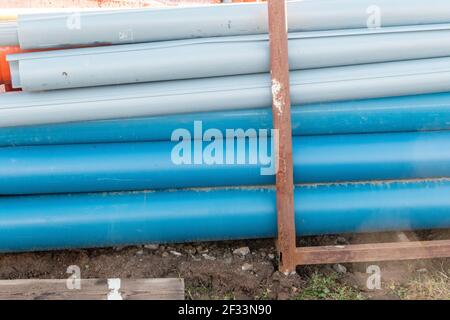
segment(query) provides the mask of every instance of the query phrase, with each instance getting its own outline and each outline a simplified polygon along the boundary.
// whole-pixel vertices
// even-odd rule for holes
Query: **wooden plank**
[[[307,247],[296,248],[296,264],[302,265],[340,263],[390,261],[438,258],[450,257],[450,240],[435,240],[433,241],[420,241],[406,242],[384,243],[364,244],[340,246],[329,246]]]
[[[278,232],[277,245],[280,257],[280,271],[284,273],[291,273],[295,271],[295,260],[296,238],[294,210],[292,143],[291,113],[290,106],[290,94],[288,52],[287,26],[286,11],[286,4],[284,0],[268,0],[268,7],[270,50],[270,57],[272,84],[272,91],[273,103],[272,107],[274,128],[278,135],[275,135],[275,148],[278,152],[275,158],[277,171],[276,176],[276,188]]]
[[[108,300],[108,294],[112,294],[108,284],[108,279],[82,279],[80,284],[80,289],[69,289],[67,285],[67,279],[23,279],[19,280],[0,280],[0,300]],[[168,279],[126,279],[120,280],[120,288],[117,292],[123,300],[184,300],[184,279],[170,278]]]

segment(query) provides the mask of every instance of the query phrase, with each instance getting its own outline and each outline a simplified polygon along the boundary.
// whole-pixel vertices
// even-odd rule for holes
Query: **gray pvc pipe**
[[[184,40],[139,44],[27,53],[8,56],[13,86],[28,91],[36,91],[143,82],[212,77],[269,72],[269,53],[267,35],[256,36],[222,37],[204,39]],[[292,70],[393,61],[450,56],[450,24],[406,27],[393,27],[374,30],[365,29],[302,33],[293,33],[289,35],[289,63]]]
[[[110,44],[118,44],[207,37],[253,34],[267,33],[267,3],[250,3],[248,4],[238,4],[160,9],[77,12],[73,13],[18,15],[18,34],[20,46],[24,49],[39,48],[62,47],[74,45],[86,45],[103,43]],[[433,0],[431,5],[429,0],[315,0],[311,1],[288,1],[288,18],[289,30],[293,32],[357,28],[372,28],[392,26],[444,23],[450,23],[450,2],[446,0]]]
[[[258,108],[269,107],[272,102],[270,74],[259,74],[148,83],[36,92],[7,93],[0,96],[0,127],[105,119],[209,111]],[[292,105],[382,97],[444,92],[450,91],[450,58],[435,58],[395,62],[295,71],[291,71],[291,99]]]
[[[14,46],[18,45],[17,23],[13,22],[3,22],[1,23],[0,24],[0,46]]]

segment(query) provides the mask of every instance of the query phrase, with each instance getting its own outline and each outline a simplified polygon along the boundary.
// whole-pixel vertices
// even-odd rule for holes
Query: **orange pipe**
[[[11,86],[11,76],[9,64],[6,59],[6,56],[10,54],[14,54],[24,52],[26,51],[22,50],[17,46],[7,46],[5,47],[0,47],[0,85],[5,85],[6,89],[6,91],[11,91],[12,87]]]
[[[6,47],[0,47],[0,86],[4,84],[4,92],[17,91],[22,91],[19,89],[14,89],[11,84],[11,76],[9,64],[6,59],[6,55],[24,52],[24,50],[22,50],[17,46],[8,46]]]
[[[14,89],[12,86],[12,82],[10,68],[8,61],[6,59],[7,55],[13,54],[30,52],[39,51],[44,51],[42,50],[23,50],[18,46],[5,46],[0,48],[0,87],[4,84],[4,92],[17,91],[21,91],[21,89]]]

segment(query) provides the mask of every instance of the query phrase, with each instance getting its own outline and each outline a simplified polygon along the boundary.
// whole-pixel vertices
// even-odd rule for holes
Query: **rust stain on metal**
[[[279,165],[276,177],[278,234],[277,245],[280,256],[280,271],[284,273],[291,273],[295,271],[296,243],[295,218],[294,215],[294,195],[292,149],[292,136],[290,102],[289,77],[288,52],[288,46],[286,16],[286,5],[284,0],[268,0],[268,7],[270,48],[270,56],[272,83],[273,111],[273,119],[274,129],[278,131],[278,141],[276,141],[278,153],[275,158]]]

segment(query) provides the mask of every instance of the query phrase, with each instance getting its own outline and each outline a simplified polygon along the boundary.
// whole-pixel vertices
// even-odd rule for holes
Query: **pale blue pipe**
[[[225,37],[171,41],[163,41],[150,43],[48,51],[16,54],[7,56],[11,71],[12,86],[27,91],[39,91],[131,83],[226,76],[270,72],[268,35],[253,35],[251,36]],[[289,70],[303,70],[307,69],[393,61],[443,57],[450,55],[450,25],[445,24],[432,25],[368,29],[370,28],[289,34]]]
[[[70,122],[170,115],[198,112],[205,112],[262,108],[271,106],[272,102],[270,73],[256,74],[132,84],[34,92],[7,93],[0,96],[0,127],[9,127],[63,123]],[[450,91],[450,56],[445,58],[423,59],[304,70],[290,71],[290,89],[292,105],[300,105],[341,101],[448,92]]]
[[[231,149],[222,140],[218,140],[216,154],[220,155],[218,150],[222,149],[224,154],[214,159],[220,164],[208,164],[207,142],[203,142],[203,147],[193,142],[186,146],[185,152],[174,151],[178,142],[167,141],[159,142],[91,144],[40,146],[0,148],[0,194],[26,194],[113,191],[156,189],[275,184],[275,175],[263,175],[271,172],[267,169],[272,165],[270,148],[258,152],[250,146],[249,141],[253,143],[259,142],[252,138],[245,144],[245,149],[240,153],[248,156],[242,164],[237,163],[237,141]],[[450,177],[450,131],[434,131],[430,132],[340,135],[293,137],[294,180],[298,183],[409,179]],[[234,161],[230,164],[226,164],[226,150],[234,150]],[[180,154],[189,154],[182,164],[177,164]],[[255,162],[251,163],[249,155],[254,156]],[[262,140],[255,147],[263,147]],[[266,163],[264,156],[268,158]]]
[[[98,194],[55,195],[0,198],[0,252],[8,252],[134,245],[147,243],[266,238],[276,236],[276,208],[274,191],[267,189],[232,189],[228,190],[177,191]],[[324,185],[296,187],[295,194],[296,227],[298,236],[344,233],[450,228],[450,181],[434,181]]]
[[[173,131],[179,128],[188,129],[193,136],[194,121],[202,121],[204,130],[212,128],[219,129],[224,135],[226,129],[268,129],[272,127],[272,114],[271,109],[253,109],[218,112],[198,113],[126,119],[79,122],[48,125],[0,128],[0,146],[14,146],[116,142],[131,142],[169,140]],[[313,135],[359,133],[394,132],[444,130],[450,129],[450,93],[434,94],[353,101],[305,105],[292,108],[292,123],[293,135]]]
[[[262,3],[237,4],[155,9],[111,10],[30,14],[18,16],[18,40],[22,49],[62,47],[98,44],[117,44],[161,41],[173,39],[180,39],[267,33],[267,3]],[[445,23],[449,22],[450,3],[446,0],[433,0],[432,6],[428,0],[356,0],[316,0],[312,1],[287,1],[288,26],[290,31],[304,31],[361,28],[369,28],[373,29],[381,27]]]

